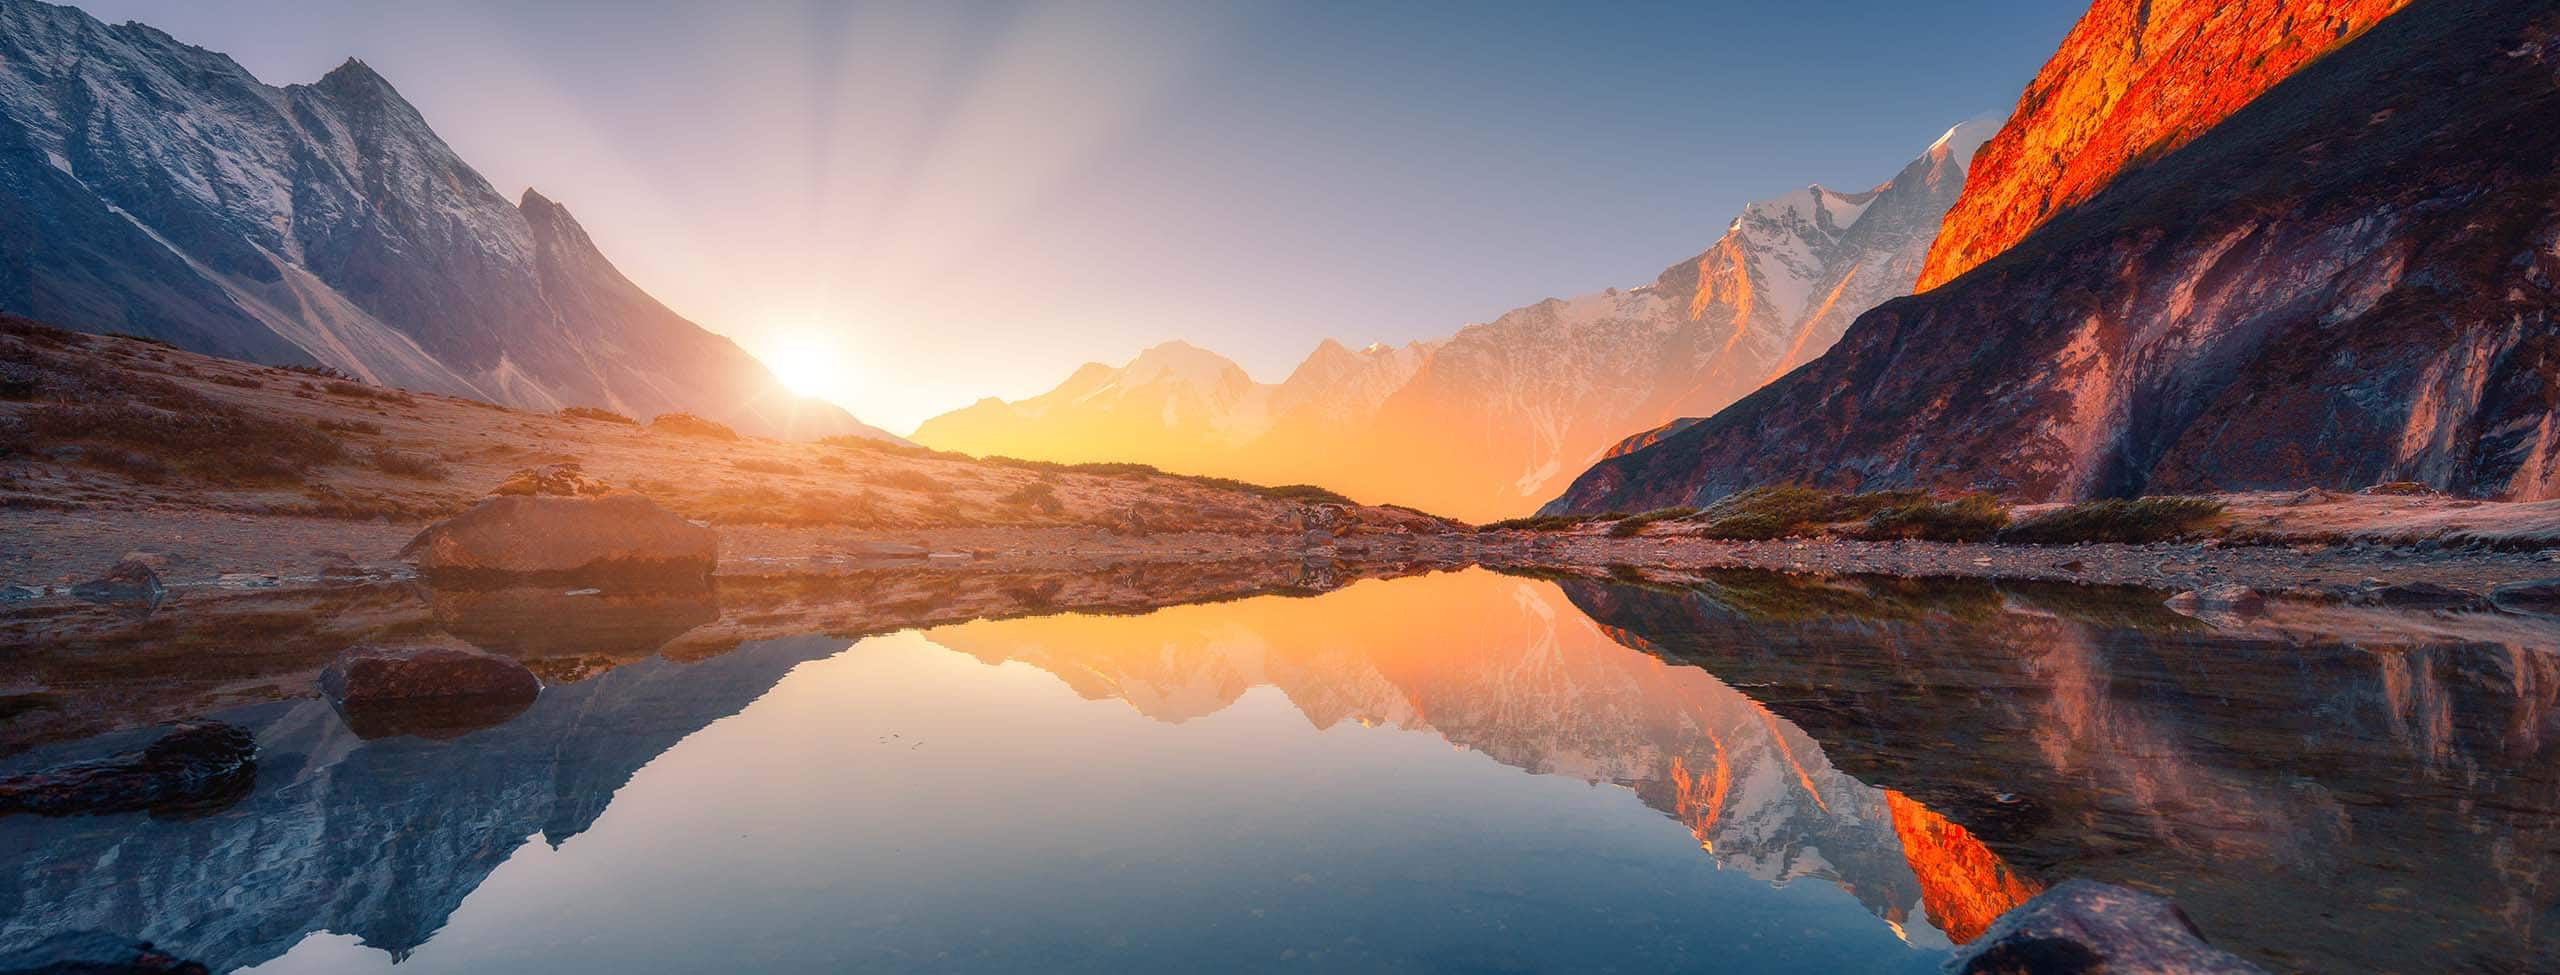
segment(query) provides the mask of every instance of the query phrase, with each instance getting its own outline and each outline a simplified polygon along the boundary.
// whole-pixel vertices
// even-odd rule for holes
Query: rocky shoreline
[[[2202,542],[2049,546],[1821,538],[1757,541],[1502,532],[1328,536],[1173,531],[1141,536],[1078,528],[931,528],[873,531],[762,526],[720,526],[720,577],[828,575],[884,569],[1066,571],[1126,564],[1224,563],[1247,558],[1333,562],[1672,573],[1741,569],[1803,574],[2028,581],[2140,587],[2172,595],[2238,587],[2265,597],[2321,602],[2407,601],[2406,605],[2461,605],[2483,601],[2499,586],[2560,577],[2560,551],[2446,547],[2429,543],[2249,544]],[[171,591],[314,588],[410,578],[415,570],[394,553],[421,525],[179,511],[139,512],[124,518],[19,509],[0,511],[0,529],[20,541],[0,561],[0,603],[71,597],[72,588],[104,575],[129,554],[148,555]],[[2435,587],[2457,595],[2418,599],[2408,587]]]

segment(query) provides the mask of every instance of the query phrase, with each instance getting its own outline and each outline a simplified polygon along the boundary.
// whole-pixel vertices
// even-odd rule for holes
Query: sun
[[[828,334],[814,329],[801,329],[789,332],[761,344],[759,357],[784,387],[799,395],[823,398],[841,394],[845,375],[842,345]]]

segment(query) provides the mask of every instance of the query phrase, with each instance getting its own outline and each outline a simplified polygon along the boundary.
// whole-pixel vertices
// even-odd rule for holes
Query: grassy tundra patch
[[[2175,540],[2205,528],[2223,513],[2226,505],[2213,499],[2189,497],[2151,497],[2132,499],[2108,499],[2079,503],[2025,520],[2000,533],[1999,540],[2012,543],[2049,545],[2087,542],[2140,544]]]

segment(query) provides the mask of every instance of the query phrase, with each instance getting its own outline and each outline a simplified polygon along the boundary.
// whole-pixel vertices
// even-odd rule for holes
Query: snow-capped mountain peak
[[[75,9],[28,0],[0,0],[0,205],[36,244],[0,267],[0,309],[71,327],[137,334],[205,352],[277,363],[321,363],[376,382],[539,409],[582,404],[641,414],[691,409],[763,434],[873,433],[836,409],[790,395],[746,352],[674,314],[619,274],[564,211],[535,193],[513,203],[459,157],[380,73],[352,57],[309,85],[267,86],[231,59],[138,24],[110,27]]]

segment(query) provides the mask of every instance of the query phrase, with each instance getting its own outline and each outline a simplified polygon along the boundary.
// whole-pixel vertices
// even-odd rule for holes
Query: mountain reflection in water
[[[2218,943],[2283,969],[2533,971],[2552,958],[2556,706],[2560,669],[2544,632],[2510,621],[2359,616],[2207,626],[2160,610],[2153,595],[1723,575],[1671,588],[1466,571],[1118,615],[1069,615],[948,625],[869,639],[752,638],[722,653],[629,657],[718,611],[683,607],[598,636],[603,667],[562,669],[523,715],[447,741],[357,738],[323,702],[286,700],[218,714],[257,733],[262,771],[250,796],[210,814],[0,819],[0,954],[75,929],[138,935],[227,971],[497,971],[1537,970],[1922,971],[2046,882],[2086,875],[2170,893]],[[439,598],[437,623],[499,652],[574,662],[586,648],[507,600]],[[126,733],[20,756],[18,765],[130,743]]]

